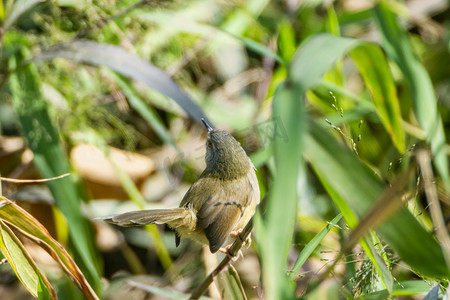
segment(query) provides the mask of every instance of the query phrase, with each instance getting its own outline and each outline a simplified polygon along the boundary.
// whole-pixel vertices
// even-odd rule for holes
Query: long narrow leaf
[[[20,241],[6,224],[2,221],[0,221],[0,248],[7,259],[19,279],[34,297],[38,297],[39,293],[44,294],[44,290],[49,297],[46,299],[56,299],[56,294],[44,274],[42,274],[38,267]]]
[[[89,299],[98,299],[98,298],[81,271],[67,252],[57,241],[53,239],[46,229],[33,217],[30,214],[20,207],[4,197],[0,197],[0,219],[15,227],[17,229],[22,233],[42,247],[46,251],[59,263],[64,270],[85,295]]]
[[[262,242],[261,250],[263,263],[263,279],[265,283],[265,291],[267,299],[283,299],[293,294],[293,286],[285,275],[285,266],[289,247],[291,242],[295,221],[298,196],[297,189],[297,180],[301,165],[300,153],[302,142],[302,136],[305,129],[305,123],[298,120],[304,120],[304,112],[302,100],[304,96],[300,89],[290,82],[286,82],[275,91],[273,108],[275,116],[280,117],[276,129],[281,131],[281,125],[286,131],[287,139],[275,138],[274,145],[277,179],[272,186],[267,205],[267,211],[264,225],[258,229]]]
[[[293,279],[295,275],[302,266],[311,255],[323,239],[334,226],[339,222],[342,217],[342,214],[339,214],[331,221],[317,234],[314,237],[304,248],[299,255],[290,272],[290,278]]]
[[[50,119],[45,102],[41,94],[39,78],[33,64],[29,64],[10,76],[10,87],[14,105],[20,121],[25,138],[34,155],[34,162],[43,178],[49,178],[70,172],[68,161],[62,149],[57,131]],[[68,177],[55,181],[51,181],[47,183],[54,196],[57,205],[64,215],[70,225],[69,229],[74,248],[81,258],[78,262],[85,271],[90,281],[96,289],[100,290],[100,280],[97,268],[98,264],[92,238],[92,232],[87,221],[80,211],[80,198],[73,182]],[[11,57],[10,62],[10,68],[13,69],[17,66],[16,57]],[[28,54],[23,53],[17,59],[21,59]]]
[[[373,101],[376,107],[376,110],[382,123],[390,135],[394,144],[400,153],[404,153],[405,149],[405,140],[399,103],[396,92],[395,84],[385,57],[380,49],[373,44],[365,44],[355,49],[350,53],[356,63],[363,78],[365,83],[371,92]]]
[[[364,216],[382,193],[384,184],[374,176],[372,171],[361,163],[357,157],[348,149],[344,147],[329,133],[318,125],[313,124],[311,134],[307,139],[305,153],[325,187],[331,195],[336,194],[346,201],[347,205],[358,218]],[[425,275],[436,277],[449,276],[440,246],[429,232],[424,229],[407,209],[403,209],[387,220],[376,230],[402,258],[406,262]]]
[[[448,159],[446,151],[446,141],[441,118],[437,108],[437,103],[432,83],[429,75],[414,53],[409,42],[407,34],[400,27],[395,16],[391,11],[387,3],[382,2],[374,8],[375,18],[380,30],[384,46],[388,55],[396,62],[404,76],[410,90],[414,105],[414,110],[420,125],[425,131],[433,153],[434,164],[443,180],[450,186],[450,180],[448,168]]]

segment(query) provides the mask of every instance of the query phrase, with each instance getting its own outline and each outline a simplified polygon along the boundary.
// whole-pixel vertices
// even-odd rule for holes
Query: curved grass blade
[[[372,44],[365,44],[352,50],[351,56],[356,63],[366,85],[371,92],[373,101],[376,107],[376,111],[382,123],[390,135],[395,146],[400,153],[405,153],[405,137],[402,125],[402,119],[400,111],[400,107],[395,84],[385,57],[380,48]]]
[[[7,259],[19,279],[31,294],[36,298],[41,295],[40,299],[57,299],[54,291],[51,285],[45,276],[40,270],[28,252],[24,247],[20,241],[8,226],[0,219],[0,248],[2,252]],[[49,295],[46,297],[41,296]]]
[[[54,45],[33,58],[32,61],[41,60],[51,60],[57,58],[62,58],[108,67],[126,76],[142,82],[164,95],[176,101],[186,112],[192,118],[200,124],[202,118],[208,120],[200,107],[163,71],[146,61],[120,47],[112,45],[99,43],[87,40],[76,40],[71,42]]]
[[[393,289],[391,296],[405,296],[410,295],[425,294],[430,291],[430,283],[426,282],[427,281],[415,280],[410,280],[412,281],[407,281],[396,283],[394,284]]]
[[[57,130],[53,125],[40,90],[40,79],[33,64],[29,64],[10,75],[9,82],[14,106],[18,115],[26,141],[34,155],[34,162],[43,178],[49,178],[68,173],[70,169],[66,156],[61,147],[59,136]],[[100,290],[100,277],[98,273],[99,266],[92,238],[92,232],[89,224],[80,211],[80,198],[75,185],[69,178],[65,177],[56,181],[47,182],[58,207],[62,212],[70,225],[69,227],[70,237],[73,242],[73,250],[77,252],[80,258],[78,262],[96,290]],[[17,53],[17,57],[10,57],[10,69],[15,69],[17,65],[16,60],[20,61],[28,55],[26,47]]]
[[[17,229],[28,238],[35,242],[51,255],[54,260],[59,264],[84,294],[87,299],[99,299],[94,291],[85,278],[84,275],[64,248],[55,240],[51,236],[43,225],[39,223],[36,219],[23,209],[4,197],[0,197],[0,219],[15,227]]]
[[[317,234],[314,237],[304,248],[299,255],[294,265],[290,271],[290,278],[293,279],[297,272],[311,255],[323,239],[328,233],[342,218],[342,214],[339,214],[331,221]]]
[[[380,31],[384,47],[389,57],[393,59],[399,67],[405,78],[413,99],[415,114],[420,125],[425,131],[433,153],[433,162],[440,175],[446,184],[450,187],[450,180],[448,168],[448,159],[446,151],[446,142],[445,135],[441,118],[437,108],[437,103],[432,82],[425,68],[413,51],[406,33],[400,27],[395,16],[391,11],[388,4],[381,1],[374,9],[374,15]]]

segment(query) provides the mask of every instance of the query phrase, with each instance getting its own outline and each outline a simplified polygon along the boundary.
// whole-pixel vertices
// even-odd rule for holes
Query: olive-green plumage
[[[228,132],[211,128],[206,122],[202,120],[208,131],[206,147],[206,167],[200,176],[187,192],[181,202],[179,208],[136,211],[103,218],[107,222],[122,226],[137,226],[151,224],[166,224],[177,231],[176,243],[177,247],[181,238],[190,238],[209,245],[210,250],[213,254],[222,247],[230,234],[244,228],[253,215],[256,207],[260,200],[260,192],[253,165],[241,146]]]

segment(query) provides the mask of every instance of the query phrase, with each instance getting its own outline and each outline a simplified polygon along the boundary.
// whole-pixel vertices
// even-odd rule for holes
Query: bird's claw
[[[220,248],[219,251],[220,252],[226,254],[231,261],[234,262],[236,262],[241,256],[243,259],[243,254],[241,250],[238,251],[237,255],[234,256],[230,254],[229,250],[231,246],[232,245],[228,245],[228,246]]]
[[[243,231],[243,229],[240,229],[233,231],[229,234],[232,236],[237,238],[236,239],[240,242],[241,246],[244,246],[244,244],[247,248],[247,250],[250,246],[252,241],[251,239],[251,235],[249,235],[245,241],[241,239],[240,235]]]

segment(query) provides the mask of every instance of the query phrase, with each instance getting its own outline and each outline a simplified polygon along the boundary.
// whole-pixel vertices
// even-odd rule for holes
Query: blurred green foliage
[[[439,6],[418,1],[382,1],[357,4],[353,1],[181,1],[100,0],[96,1],[40,1],[8,0],[0,2],[1,40],[0,85],[0,137],[21,136],[34,156],[32,172],[20,173],[28,165],[0,144],[0,171],[4,177],[30,174],[48,178],[72,171],[73,177],[47,183],[54,202],[57,239],[67,248],[98,295],[115,300],[138,287],[140,295],[149,292],[176,299],[183,295],[170,289],[174,287],[187,294],[199,285],[209,268],[201,263],[198,245],[184,244],[181,250],[173,248],[173,232],[154,228],[113,231],[119,240],[113,250],[104,250],[99,239],[110,228],[89,219],[136,208],[176,205],[201,170],[202,129],[197,125],[204,116],[217,126],[229,130],[242,143],[257,167],[262,194],[268,193],[266,208],[255,216],[255,241],[247,254],[251,263],[235,262],[236,268],[217,279],[222,294],[256,299],[261,290],[267,299],[364,297],[381,299],[394,296],[425,294],[437,283],[445,294],[450,274],[446,259],[450,254],[442,235],[436,236],[436,225],[449,219],[448,135],[450,118],[450,66],[449,4],[441,0]],[[101,202],[72,164],[71,151],[81,143],[93,144],[107,153],[110,146],[144,154],[155,160],[156,170],[138,187],[124,170],[115,170],[125,195]],[[416,151],[425,149],[433,162],[434,178],[424,178],[416,163]],[[64,299],[82,297],[63,276],[49,277]],[[11,198],[24,187],[4,185],[3,194]],[[438,200],[425,197],[427,182],[437,191]],[[442,216],[430,215],[430,203],[442,206]],[[343,219],[335,226],[326,223],[341,213]],[[130,271],[122,279],[112,276],[123,269]],[[357,246],[347,244],[356,231]],[[96,177],[107,171],[98,168]],[[107,287],[101,284],[102,277],[108,281]],[[145,271],[147,276],[135,276]]]

